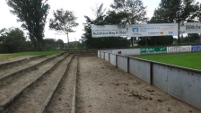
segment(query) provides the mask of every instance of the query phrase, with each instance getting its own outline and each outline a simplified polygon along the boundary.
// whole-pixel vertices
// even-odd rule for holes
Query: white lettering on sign
[[[182,52],[191,52],[191,46],[177,46],[173,47],[168,47],[167,53],[168,52],[169,53]]]
[[[116,37],[123,36],[127,36],[127,30],[125,24],[124,26],[122,25],[91,25],[92,29],[92,37],[96,38],[101,37]]]
[[[200,26],[198,25],[186,25],[186,30],[190,30],[201,29],[201,24]]]
[[[201,23],[196,23],[190,22],[192,23],[184,23],[184,25],[180,27],[180,33],[201,33]]]
[[[95,37],[112,37],[123,36],[127,35],[127,32],[125,31],[92,31],[92,36]]]
[[[178,26],[177,24],[167,23],[169,24],[164,23],[162,24],[149,24],[133,25],[129,25],[128,30],[128,36],[132,37],[145,36],[165,36],[170,35],[174,36],[178,35]]]

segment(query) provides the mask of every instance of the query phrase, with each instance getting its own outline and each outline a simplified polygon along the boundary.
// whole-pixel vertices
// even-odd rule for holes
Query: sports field
[[[171,64],[180,66],[190,68],[201,70],[201,52],[195,52],[193,53],[180,53],[168,54],[164,54],[150,55],[136,56],[134,57],[150,60],[160,62],[168,64]]]

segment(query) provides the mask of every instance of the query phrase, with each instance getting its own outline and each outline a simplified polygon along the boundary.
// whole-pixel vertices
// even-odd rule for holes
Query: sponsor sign
[[[99,37],[116,37],[123,36],[127,36],[127,30],[125,24],[124,26],[122,25],[91,25],[92,29],[92,37],[96,38]]]
[[[191,51],[194,52],[201,51],[201,45],[192,45],[192,47]]]
[[[191,52],[191,46],[171,46],[173,47],[168,47],[167,49],[167,53],[171,53],[182,52]]]
[[[166,24],[150,24],[134,25],[129,25],[128,30],[128,36],[132,37],[147,36],[161,36],[174,35],[172,36],[178,35],[178,24],[170,23]]]
[[[181,25],[180,28],[180,33],[201,33],[201,23],[184,23],[184,25]]]
[[[167,53],[167,47],[158,47],[156,48],[141,48],[141,54],[156,54],[163,53]]]

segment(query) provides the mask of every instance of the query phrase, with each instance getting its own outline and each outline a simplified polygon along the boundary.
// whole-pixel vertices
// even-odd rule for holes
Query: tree
[[[175,20],[178,24],[182,21],[191,21],[195,18],[197,14],[197,10],[199,10],[198,2],[196,3],[195,4],[195,0],[161,0],[161,3],[159,4],[159,8],[154,11],[154,15],[149,22],[150,23],[173,23]],[[180,44],[180,35],[178,35],[178,44]]]
[[[129,42],[128,40],[121,37],[112,37],[96,38],[92,38],[91,31],[91,24],[99,25],[112,24],[121,24],[122,20],[124,19],[127,14],[122,12],[123,13],[117,13],[114,11],[109,11],[106,15],[105,13],[105,9],[103,8],[103,4],[101,4],[97,9],[95,13],[96,15],[96,19],[94,20],[87,16],[85,16],[86,22],[84,27],[85,33],[84,33],[82,38],[85,40],[86,47],[91,48],[118,48],[127,47],[129,46]]]
[[[18,21],[22,22],[22,27],[29,31],[29,33],[30,39],[35,46],[38,50],[43,50],[43,45],[44,29],[46,21],[46,20],[50,6],[47,4],[47,0],[7,0],[7,4],[12,8],[11,12],[16,15],[17,15],[18,19]]]
[[[0,37],[0,52],[2,53],[6,53],[21,52],[26,50],[26,37],[25,39],[23,31],[18,28],[14,28],[16,29],[11,29],[7,30],[3,29],[7,32],[4,32]]]
[[[60,32],[64,32],[67,36],[68,45],[69,47],[69,38],[68,33],[73,32],[75,31],[71,28],[78,26],[78,25],[79,24],[74,21],[78,18],[76,17],[75,17],[72,11],[65,11],[62,9],[58,9],[60,10],[55,10],[57,11],[53,13],[54,17],[54,19],[50,19],[49,28]]]
[[[125,24],[125,21],[129,15],[128,13],[122,12],[116,13],[118,12],[112,11],[108,11],[107,14],[108,14],[105,18],[104,23],[113,25],[120,24]]]
[[[0,30],[0,36],[4,34],[6,30],[6,28],[4,28]]]
[[[63,49],[64,47],[64,41],[60,39],[59,38],[56,42],[57,46],[56,45],[57,49]]]
[[[160,3],[158,8],[154,10],[154,15],[149,22],[150,23],[173,23],[175,19],[178,23],[178,21],[188,21],[194,19],[197,14],[197,12],[199,8],[198,3],[195,3],[195,0],[161,0],[161,3]]]
[[[85,40],[85,45],[86,43],[87,48],[120,48],[127,47],[129,46],[129,42],[128,40],[121,37],[112,37],[96,38],[92,38],[91,31],[91,23],[96,23],[100,25],[99,21],[96,20],[92,21],[89,17],[85,16],[86,20],[85,27],[84,26],[85,33],[84,33],[82,38]],[[105,23],[106,22],[105,20],[101,21]],[[99,19],[98,17],[97,19]]]
[[[198,6],[198,9],[196,13],[198,17],[199,22],[201,22],[201,2]]]
[[[118,13],[127,13],[126,19],[125,19],[123,23],[126,24],[124,23],[133,24],[142,23],[146,22],[148,18],[145,17],[146,13],[145,9],[147,8],[145,6],[144,8],[142,1],[140,0],[114,0],[114,2],[115,3],[111,4],[111,6],[117,14]]]
[[[102,2],[101,5],[98,6],[93,9],[92,9],[96,18],[103,17],[105,16],[106,8],[103,7],[104,5]]]
[[[108,12],[108,15],[105,20],[110,23],[117,24],[138,24],[147,22],[148,19],[149,18],[145,17],[146,13],[146,8],[143,4],[141,0],[114,0],[114,2],[115,3],[111,4],[111,6],[114,10]],[[135,37],[131,37],[132,47],[133,45],[133,38]]]
[[[45,39],[44,40],[45,46],[45,50],[54,50],[56,47],[56,43],[55,39],[49,38]]]

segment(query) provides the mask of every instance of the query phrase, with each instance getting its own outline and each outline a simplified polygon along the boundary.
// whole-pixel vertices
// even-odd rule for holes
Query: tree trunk
[[[69,43],[69,39],[68,32],[67,33],[67,43],[68,49],[70,47]]]
[[[36,42],[39,42],[37,43],[38,51],[42,51],[43,49],[43,41],[44,40],[40,39]]]

